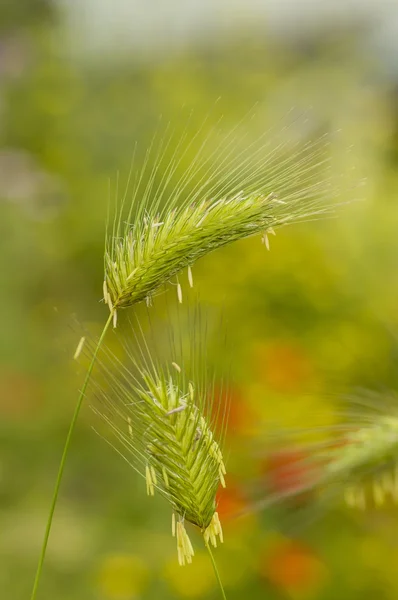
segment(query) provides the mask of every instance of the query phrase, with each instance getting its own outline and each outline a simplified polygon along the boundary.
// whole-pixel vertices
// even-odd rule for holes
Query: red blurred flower
[[[324,584],[327,573],[326,567],[313,550],[306,546],[302,542],[286,539],[277,539],[267,550],[261,558],[260,567],[260,574],[275,586],[288,594],[295,593],[307,594],[316,590]]]
[[[224,522],[232,519],[236,517],[246,509],[247,503],[239,487],[228,477],[227,486],[226,488],[219,487],[216,498],[217,506],[217,510],[221,521]]]
[[[272,494],[277,494],[282,496],[299,496],[300,500],[306,499],[306,492],[309,492],[320,477],[319,466],[302,450],[294,448],[287,448],[271,452],[269,454],[261,466],[261,470],[265,477],[265,484],[270,490]]]
[[[256,416],[253,409],[249,406],[242,392],[239,388],[226,388],[216,385],[213,392],[212,403],[212,418],[216,429],[219,431],[227,424],[227,429],[226,433],[231,435],[242,434],[249,432],[251,428],[256,421]]]
[[[310,359],[305,353],[304,349],[289,342],[282,342],[277,341],[267,345],[261,345],[256,348],[254,358],[256,370],[262,380],[266,383],[268,387],[280,393],[291,393],[303,389],[308,390],[310,384],[314,377],[314,372]]]

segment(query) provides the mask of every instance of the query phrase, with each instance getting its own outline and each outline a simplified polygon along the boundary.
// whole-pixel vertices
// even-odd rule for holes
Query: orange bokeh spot
[[[13,418],[30,417],[37,409],[41,407],[43,397],[41,388],[39,382],[29,374],[22,372],[11,370],[2,370],[0,373],[0,413],[4,416]]]
[[[309,460],[306,461],[306,455],[302,450],[296,449],[285,449],[277,451],[271,452],[260,468],[266,477],[266,483],[270,487],[272,492],[283,495],[293,494],[306,491],[312,487],[319,477],[319,473],[316,465]]]
[[[215,386],[213,394],[212,405],[212,415],[216,429],[220,431],[227,425],[227,429],[226,433],[234,435],[239,434],[246,433],[251,430],[252,425],[256,422],[256,416],[252,408],[248,405],[242,392],[239,388],[226,389],[219,386]]]
[[[313,551],[300,542],[292,540],[283,540],[276,541],[268,550],[262,560],[260,567],[260,574],[275,586],[288,593],[307,593],[319,588],[325,582],[327,571],[325,565]]]
[[[305,353],[304,349],[287,342],[277,342],[267,345],[261,345],[256,348],[254,354],[254,362],[256,370],[262,380],[266,383],[268,387],[280,393],[289,393],[296,392],[302,389],[308,390],[310,384],[314,377],[314,371],[310,359]]]
[[[247,504],[238,486],[228,479],[228,484],[226,488],[220,487],[216,495],[217,509],[220,518],[223,522],[234,519],[236,517],[245,510]]]

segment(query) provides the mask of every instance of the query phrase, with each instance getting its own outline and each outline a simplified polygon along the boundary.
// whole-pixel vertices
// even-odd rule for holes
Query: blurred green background
[[[185,114],[193,109],[192,136],[208,114],[208,128],[222,112],[227,132],[257,103],[266,127],[275,125],[292,106],[304,111],[311,105],[321,133],[341,129],[345,143],[352,146],[349,158],[368,179],[360,201],[342,209],[338,218],[279,231],[268,254],[257,237],[210,254],[195,266],[194,278],[204,306],[225,313],[233,359],[231,432],[228,439],[232,477],[219,509],[225,525],[225,546],[216,552],[229,598],[396,599],[398,592],[398,522],[393,510],[357,516],[340,507],[292,535],[272,512],[251,513],[240,522],[229,521],[227,515],[242,504],[243,475],[256,471],[249,449],[252,430],[261,420],[305,427],[325,422],[333,394],[352,387],[397,388],[398,231],[398,10],[386,1],[332,3],[303,0],[264,3],[239,1],[187,2],[92,1],[6,0],[0,7],[0,251],[2,333],[0,339],[0,597],[15,600],[29,598],[60,455],[82,377],[71,360],[79,334],[71,325],[73,317],[94,327],[104,321],[106,311],[101,303],[103,240],[110,181],[126,182],[136,140],[143,156],[161,117],[178,131],[186,122]],[[196,537],[197,555],[191,567],[178,567],[168,508],[158,499],[148,501],[143,484],[92,431],[92,415],[85,409],[74,437],[54,523],[38,598],[118,600],[219,597],[210,564]],[[176,301],[175,288],[169,287],[169,302]],[[214,365],[224,362],[211,352]],[[161,310],[162,297],[151,310]],[[353,196],[342,188],[341,198]]]

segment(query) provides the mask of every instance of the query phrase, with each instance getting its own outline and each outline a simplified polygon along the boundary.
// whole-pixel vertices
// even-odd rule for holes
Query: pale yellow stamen
[[[175,514],[173,511],[172,516],[172,536],[175,537],[176,533],[176,521]]]
[[[80,355],[84,345],[85,341],[85,337],[81,337],[77,346],[76,350],[74,354],[74,360],[78,360],[77,359]]]
[[[183,299],[182,298],[182,289],[180,284],[178,282],[177,287],[177,295],[179,303],[182,303]]]
[[[154,485],[157,485],[157,479],[156,472],[153,466],[150,467],[151,477]]]
[[[266,232],[264,233],[263,233],[261,241],[265,246],[267,250],[270,250],[269,240]]]
[[[176,524],[177,551],[179,564],[183,567],[186,563],[190,564],[194,555],[194,551],[191,542],[187,533],[183,522],[179,520]]]
[[[203,534],[205,543],[208,544],[209,542],[215,547],[217,547],[217,535],[221,543],[223,543],[223,534],[220,520],[217,512],[215,512],[209,525],[204,531]]]
[[[193,288],[193,279],[192,270],[190,266],[188,266],[188,281],[191,288]]]
[[[225,542],[224,541],[223,537],[223,533],[221,523],[219,519],[218,512],[215,512],[214,517],[214,518],[216,522],[217,530],[221,543]]]
[[[347,505],[351,508],[362,510],[366,510],[366,501],[365,492],[363,488],[358,486],[351,486],[345,489],[344,495],[345,501]]]
[[[177,363],[173,362],[171,363],[174,368],[180,373],[181,373],[181,368]]]
[[[103,285],[103,295],[105,303],[108,303],[108,297],[107,284],[106,280],[104,280]]]

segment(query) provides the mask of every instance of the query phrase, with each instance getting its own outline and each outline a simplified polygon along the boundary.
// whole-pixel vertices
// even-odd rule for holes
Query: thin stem
[[[217,566],[209,543],[205,541],[205,544],[207,549],[209,553],[213,568],[216,578],[218,582],[223,600],[227,600],[225,592]]]
[[[31,600],[35,600],[42,571],[54,514],[60,487],[71,439],[80,411],[85,394],[96,359],[99,350],[106,333],[113,319],[113,312],[111,312],[102,332],[95,349],[82,387],[79,396],[70,424],[63,451],[59,467],[53,495],[48,517],[42,546],[31,596]]]

